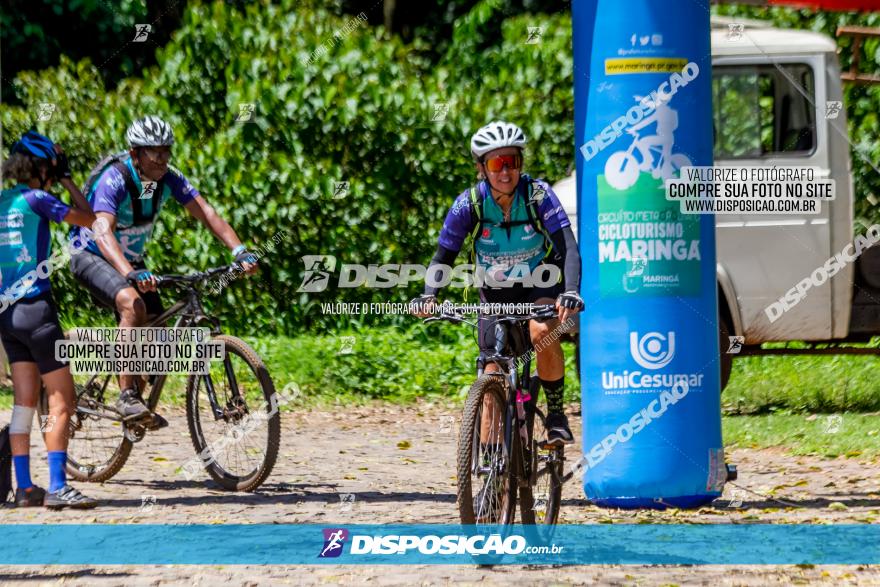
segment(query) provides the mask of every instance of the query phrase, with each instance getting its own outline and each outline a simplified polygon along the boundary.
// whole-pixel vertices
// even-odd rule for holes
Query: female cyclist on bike
[[[577,245],[569,220],[557,197],[546,182],[533,179],[521,171],[526,137],[516,124],[498,121],[484,126],[472,136],[470,145],[480,182],[459,195],[447,214],[439,239],[438,248],[428,269],[424,294],[413,301],[415,313],[422,317],[431,313],[439,288],[429,284],[440,282],[439,266],[452,264],[469,236],[474,237],[472,242],[475,270],[488,277],[479,292],[483,303],[517,303],[556,304],[559,319],[541,323],[532,321],[529,326],[532,342],[537,353],[538,374],[547,398],[548,415],[546,425],[549,444],[570,444],[573,438],[563,406],[564,388],[564,357],[558,336],[549,336],[584,306],[579,294],[580,260]],[[494,353],[494,327],[490,320],[480,320],[479,339],[481,353],[486,355]],[[543,274],[549,264],[561,278],[550,286],[533,285],[533,280],[523,277]],[[486,373],[496,370],[495,364],[487,364]]]

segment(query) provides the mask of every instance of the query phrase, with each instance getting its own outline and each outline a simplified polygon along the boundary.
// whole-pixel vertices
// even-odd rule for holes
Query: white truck
[[[842,106],[842,79],[834,40],[819,33],[771,28],[760,22],[713,18],[712,28],[714,140],[715,166],[810,166],[818,169],[817,176],[836,180],[836,199],[822,204],[820,214],[766,215],[762,214],[716,215],[717,263],[722,390],[728,381],[733,357],[760,354],[796,354],[807,353],[878,354],[879,349],[849,346],[840,343],[866,342],[880,331],[880,248],[868,249],[853,262],[844,263],[833,278],[809,288],[807,295],[785,312],[779,312],[781,298],[854,241],[853,193],[846,111]],[[577,202],[575,178],[572,174],[553,187],[576,228]],[[806,341],[808,348],[761,348],[762,343],[774,341]],[[773,321],[765,309],[777,303]]]

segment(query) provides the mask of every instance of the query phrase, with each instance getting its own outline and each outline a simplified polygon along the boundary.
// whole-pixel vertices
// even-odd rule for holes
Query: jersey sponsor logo
[[[543,220],[548,220],[557,214],[562,210],[562,206],[558,206],[556,207],[551,209],[546,212],[543,216]]]
[[[21,245],[23,242],[22,233],[19,231],[11,231],[13,232],[0,233],[0,246],[12,246]]]
[[[109,187],[110,189],[115,191],[124,188],[125,182],[123,177],[118,173],[109,173],[105,181],[105,185]]]
[[[22,228],[24,225],[24,217],[22,213],[18,211],[14,211],[4,216],[0,216],[0,229],[15,228]]]

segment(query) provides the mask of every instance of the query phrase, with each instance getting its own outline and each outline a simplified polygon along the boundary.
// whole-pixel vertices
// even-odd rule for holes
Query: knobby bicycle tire
[[[472,470],[475,442],[479,442],[479,435],[484,397],[490,395],[504,412],[503,419],[502,438],[506,438],[508,425],[506,385],[502,376],[495,374],[483,374],[475,381],[470,390],[465,404],[459,436],[457,460],[457,503],[462,524],[477,524],[476,514],[473,507],[473,487]],[[514,463],[518,453],[517,434],[512,434],[513,446],[502,448],[507,461],[502,472],[501,508],[502,512],[498,520],[491,520],[491,523],[510,524],[514,522],[517,491],[517,481]]]
[[[227,491],[252,491],[258,488],[269,476],[276,462],[280,444],[281,423],[280,410],[267,419],[268,433],[265,456],[261,465],[248,476],[236,476],[224,470],[215,459],[203,466],[211,478]],[[243,359],[259,381],[266,407],[277,405],[274,385],[264,363],[252,348],[241,339],[227,335],[220,335],[213,338],[214,341],[223,341],[227,354],[233,354]],[[208,448],[199,419],[198,402],[199,376],[191,375],[187,380],[186,401],[187,421],[191,439],[197,455],[201,455]]]

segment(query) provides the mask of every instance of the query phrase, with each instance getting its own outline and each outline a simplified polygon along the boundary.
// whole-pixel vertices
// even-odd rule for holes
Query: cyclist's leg
[[[10,427],[10,441],[16,481],[15,502],[18,507],[43,506],[45,498],[45,490],[35,485],[31,479],[30,446],[30,439],[39,390],[39,374],[35,362],[19,360],[21,356],[17,356],[10,354],[10,361],[14,392],[14,402],[12,420]]]
[[[22,337],[29,348],[33,363],[28,363],[32,368],[30,375],[37,374],[33,381],[35,406],[41,377],[45,385],[49,404],[47,419],[41,426],[46,433],[46,443],[48,451],[59,451],[66,452],[68,439],[67,432],[74,405],[73,380],[68,365],[56,359],[56,343],[64,339],[53,297],[47,292],[28,302],[16,318],[17,327],[27,327],[30,332]]]
[[[85,286],[101,304],[116,311],[120,327],[137,327],[145,322],[147,315],[147,307],[140,295],[114,267],[102,257],[88,251],[84,251],[71,258],[71,270],[78,281]],[[140,397],[141,388],[136,384],[137,376],[129,375],[119,375],[120,397],[117,407],[126,417],[140,417],[149,411]]]
[[[531,321],[529,325],[531,339],[537,355],[537,371],[547,402],[547,423],[548,441],[564,443],[574,442],[564,411],[564,355],[560,340],[563,333],[561,326],[557,318],[546,322]],[[548,288],[536,288],[530,293],[534,304],[552,304],[563,288],[561,284]]]
[[[68,365],[56,359],[56,343],[65,339],[58,317],[54,299],[47,293],[31,305],[30,318],[36,326],[32,329],[28,343],[47,393],[48,411],[45,422],[41,423],[41,429],[45,434],[50,480],[45,502],[48,507],[72,507],[85,508],[97,506],[97,502],[83,495],[68,485],[66,477],[67,451],[69,440],[69,426],[75,407],[74,383]]]
[[[564,355],[559,338],[562,334],[559,321],[554,319],[546,322],[539,322],[532,320],[529,325],[531,339],[537,355],[537,372],[547,398],[549,414],[563,414],[562,384],[564,377]],[[555,302],[555,298],[549,297],[539,297],[534,302],[538,304],[549,304]]]
[[[95,503],[67,485],[65,471],[69,423],[74,404],[73,383],[68,367],[56,358],[56,343],[65,338],[60,326],[54,300],[50,292],[45,292],[34,297],[19,301],[9,312],[8,322],[4,321],[3,335],[5,345],[7,336],[15,338],[19,345],[6,345],[12,362],[13,378],[17,403],[32,409],[36,406],[40,388],[40,375],[46,384],[49,401],[49,413],[46,421],[40,425],[46,433],[50,478],[49,494],[44,496],[46,505],[65,506],[92,507]],[[39,496],[33,496],[34,491],[17,493],[16,500],[20,505],[42,505],[44,491],[38,488]],[[28,446],[21,446],[21,441],[29,442],[31,417],[29,422],[21,422],[22,433],[13,448],[20,452]],[[67,381],[60,381],[64,375]]]
[[[30,434],[38,400],[40,380],[39,373],[30,345],[30,329],[41,325],[34,320],[33,298],[25,298],[17,302],[0,314],[0,338],[7,354],[11,369],[14,394],[14,401],[12,423],[10,433],[10,441],[13,457],[25,457],[29,455]],[[19,479],[19,485],[30,486],[29,470],[25,469],[25,462],[19,458],[15,465],[21,465],[23,477]]]
[[[480,440],[482,444],[501,444],[503,431],[499,425],[502,420],[503,414],[499,413],[503,406],[498,406],[489,395],[484,397],[480,433]],[[495,354],[495,347],[494,321],[480,316],[478,320],[478,339],[481,356],[489,356]],[[503,290],[481,289],[480,294],[480,300],[484,303],[507,303],[510,294]],[[501,370],[497,364],[490,362],[484,365],[484,373],[495,373]]]

